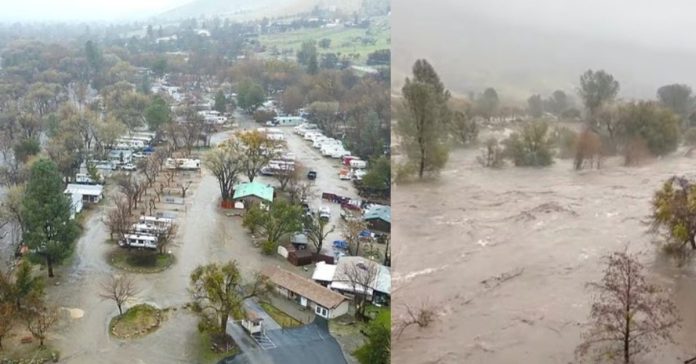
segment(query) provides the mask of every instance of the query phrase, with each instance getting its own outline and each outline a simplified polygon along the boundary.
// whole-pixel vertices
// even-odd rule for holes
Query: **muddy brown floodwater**
[[[460,150],[452,153],[447,167],[436,182],[396,185],[393,191],[394,235],[393,256],[394,266],[393,321],[397,322],[405,314],[405,305],[419,307],[424,301],[438,312],[438,320],[424,330],[409,326],[393,343],[393,363],[569,363],[574,361],[574,349],[579,343],[583,325],[587,323],[592,297],[584,285],[602,277],[602,256],[627,246],[646,265],[650,280],[665,288],[678,306],[683,323],[674,334],[676,343],[662,346],[642,358],[640,363],[678,363],[696,355],[693,338],[696,333],[696,274],[691,267],[679,268],[658,252],[643,222],[648,214],[651,196],[664,180],[675,174],[696,177],[696,159],[683,157],[683,152],[634,168],[621,167],[618,160],[608,160],[602,170],[574,172],[569,160],[557,160],[553,166],[541,169],[507,167],[500,170],[484,169],[476,163],[476,150]]]

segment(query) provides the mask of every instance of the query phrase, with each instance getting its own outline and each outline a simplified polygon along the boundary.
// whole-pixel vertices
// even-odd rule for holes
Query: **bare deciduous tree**
[[[340,269],[337,270],[334,280],[342,282],[349,286],[354,296],[354,302],[356,306],[356,317],[360,319],[365,319],[365,311],[368,299],[374,294],[373,289],[375,286],[381,269],[379,264],[367,259],[359,257],[352,257],[348,258],[341,258],[347,261],[340,265]]]
[[[111,276],[102,281],[101,286],[101,291],[99,294],[100,297],[107,300],[111,300],[115,302],[119,311],[119,315],[123,315],[122,307],[129,299],[138,294],[139,291],[132,277],[124,274],[120,276]]]
[[[14,304],[10,302],[4,302],[0,304],[0,350],[4,349],[3,348],[2,344],[2,340],[9,332],[13,326],[16,313],[16,308]]]
[[[435,309],[426,303],[422,303],[420,307],[414,310],[410,305],[406,305],[406,318],[399,320],[396,336],[398,339],[405,329],[410,326],[415,325],[421,328],[427,327],[434,321],[436,317],[435,313]]]
[[[131,215],[129,210],[130,200],[120,192],[112,197],[115,203],[114,208],[109,211],[107,215],[106,221],[105,221],[110,231],[110,236],[112,240],[116,234],[120,240],[122,239],[129,229],[132,222],[131,219]]]
[[[590,315],[591,321],[589,329],[583,334],[583,343],[575,350],[579,357],[585,357],[589,354],[599,362],[618,361],[628,364],[637,356],[648,351],[659,342],[672,341],[670,330],[679,324],[675,305],[661,293],[659,288],[646,282],[642,272],[643,266],[632,256],[625,252],[616,252],[606,257],[607,265],[603,279],[598,283],[590,283],[589,286],[598,293],[592,306]]]
[[[27,330],[31,333],[34,338],[38,339],[40,343],[40,347],[43,347],[48,331],[58,320],[58,314],[56,308],[48,306],[38,298],[34,298],[28,306],[23,311],[23,317]]]
[[[361,235],[362,232],[368,229],[367,225],[362,219],[358,218],[350,218],[342,221],[342,229],[343,235],[348,245],[349,254],[355,256],[360,256],[360,246],[364,239]]]
[[[172,242],[176,235],[178,228],[178,226],[172,222],[165,228],[157,234],[158,239],[157,240],[158,249],[160,254],[164,254],[166,247]]]

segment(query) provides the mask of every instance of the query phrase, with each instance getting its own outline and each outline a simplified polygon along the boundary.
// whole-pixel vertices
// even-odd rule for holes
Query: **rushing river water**
[[[681,268],[659,254],[644,222],[649,212],[651,196],[664,180],[674,174],[696,177],[696,159],[684,157],[683,152],[633,168],[622,167],[618,160],[609,160],[601,170],[575,172],[569,160],[557,160],[553,166],[539,169],[507,167],[500,170],[483,169],[476,161],[477,150],[460,150],[452,153],[447,167],[436,181],[398,185],[393,189],[394,240],[394,322],[404,315],[406,305],[418,308],[423,302],[437,310],[438,320],[425,329],[410,327],[393,340],[393,363],[568,363],[574,361],[574,352],[588,318],[592,296],[584,284],[601,279],[604,255],[626,247],[646,265],[649,280],[665,288],[678,306],[683,322],[674,335],[676,343],[660,347],[641,359],[643,363],[677,363],[696,355],[692,339],[696,333],[696,273],[688,266]]]

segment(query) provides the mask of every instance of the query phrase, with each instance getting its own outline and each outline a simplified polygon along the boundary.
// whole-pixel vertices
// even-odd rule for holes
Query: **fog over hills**
[[[669,1],[662,7],[642,1],[631,2],[620,0],[612,2],[613,8],[608,10],[600,1],[562,1],[563,6],[549,0],[542,0],[525,6],[520,2],[439,0],[436,4],[415,0],[401,0],[399,6],[394,6],[392,47],[393,87],[400,88],[414,61],[419,58],[427,58],[436,68],[446,85],[455,93],[465,94],[471,91],[479,92],[486,87],[495,87],[504,100],[522,103],[532,93],[548,94],[559,88],[574,93],[580,74],[588,69],[604,69],[614,75],[621,83],[620,96],[624,98],[654,98],[656,89],[665,84],[679,82],[696,86],[696,44],[690,44],[686,41],[696,30],[696,26],[688,17],[694,5],[677,0]],[[669,5],[683,5],[679,12]]]
[[[316,6],[324,8],[334,7],[349,11],[353,11],[359,8],[361,1],[357,0],[195,0],[161,14],[160,17],[167,19],[175,19],[206,16],[210,17],[215,16],[245,19],[250,19],[262,17],[275,17],[310,11]]]

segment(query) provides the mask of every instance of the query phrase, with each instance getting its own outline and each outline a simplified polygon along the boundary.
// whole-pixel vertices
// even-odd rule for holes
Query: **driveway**
[[[220,364],[304,364],[324,363],[341,364],[347,363],[342,351],[337,341],[328,331],[328,323],[325,319],[317,318],[313,323],[296,328],[270,330],[266,331],[266,335],[274,344],[276,348],[264,349],[250,346],[249,342],[240,337],[239,345],[242,353],[232,358],[223,359]],[[228,324],[228,332],[236,340],[240,330],[250,342],[254,341],[245,334],[240,326],[236,324]]]

